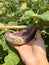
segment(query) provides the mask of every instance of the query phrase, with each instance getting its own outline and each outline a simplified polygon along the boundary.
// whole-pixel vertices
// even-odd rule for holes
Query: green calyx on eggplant
[[[33,26],[28,26],[26,29],[18,32],[8,33],[10,32],[5,33],[5,36],[6,40],[10,42],[14,45],[21,45],[29,42],[33,39],[35,35],[37,30],[38,30],[38,27],[37,26],[31,27]]]

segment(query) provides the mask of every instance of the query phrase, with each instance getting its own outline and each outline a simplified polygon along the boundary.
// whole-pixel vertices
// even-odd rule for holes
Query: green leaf
[[[17,65],[19,62],[19,58],[15,53],[11,53],[7,55],[4,60],[5,60],[6,65]]]
[[[0,14],[2,14],[3,3],[0,3]]]
[[[29,17],[36,18],[36,17],[40,18],[45,21],[49,21],[49,11],[45,12],[44,13],[40,15],[41,14],[36,14],[31,10],[29,10],[25,12],[25,18],[31,18]]]
[[[37,16],[40,18],[45,21],[49,21],[49,11],[45,12],[42,14]]]
[[[6,65],[4,62],[2,65]]]
[[[4,50],[5,50],[9,49],[6,42],[5,37],[3,37],[0,41],[0,43],[2,46]]]
[[[0,14],[2,14],[2,10],[0,10]]]
[[[15,21],[11,21],[7,24],[10,26],[16,26],[18,23]]]
[[[31,10],[27,10],[29,11],[25,11],[25,18],[36,17],[38,15],[36,14]]]

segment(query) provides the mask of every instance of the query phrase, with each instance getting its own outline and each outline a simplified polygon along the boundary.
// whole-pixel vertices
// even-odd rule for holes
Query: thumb
[[[37,30],[36,35],[36,39],[41,40],[42,38],[40,32],[40,30]]]

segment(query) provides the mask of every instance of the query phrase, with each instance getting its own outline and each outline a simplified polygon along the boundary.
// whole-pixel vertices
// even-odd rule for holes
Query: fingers
[[[42,39],[40,32],[40,31],[39,29],[36,33],[36,39]]]

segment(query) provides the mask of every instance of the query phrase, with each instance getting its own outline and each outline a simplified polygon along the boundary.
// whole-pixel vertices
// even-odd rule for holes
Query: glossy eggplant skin
[[[24,41],[28,42],[32,40],[36,34],[36,33],[38,29],[37,25],[36,27],[35,25],[33,28],[27,36],[26,40]]]
[[[33,26],[30,26],[28,27],[24,30],[18,32],[10,33],[5,33],[6,40],[10,42],[14,45],[22,45],[29,42],[33,39],[35,35],[37,30],[38,30],[38,27],[37,26],[31,27]]]

